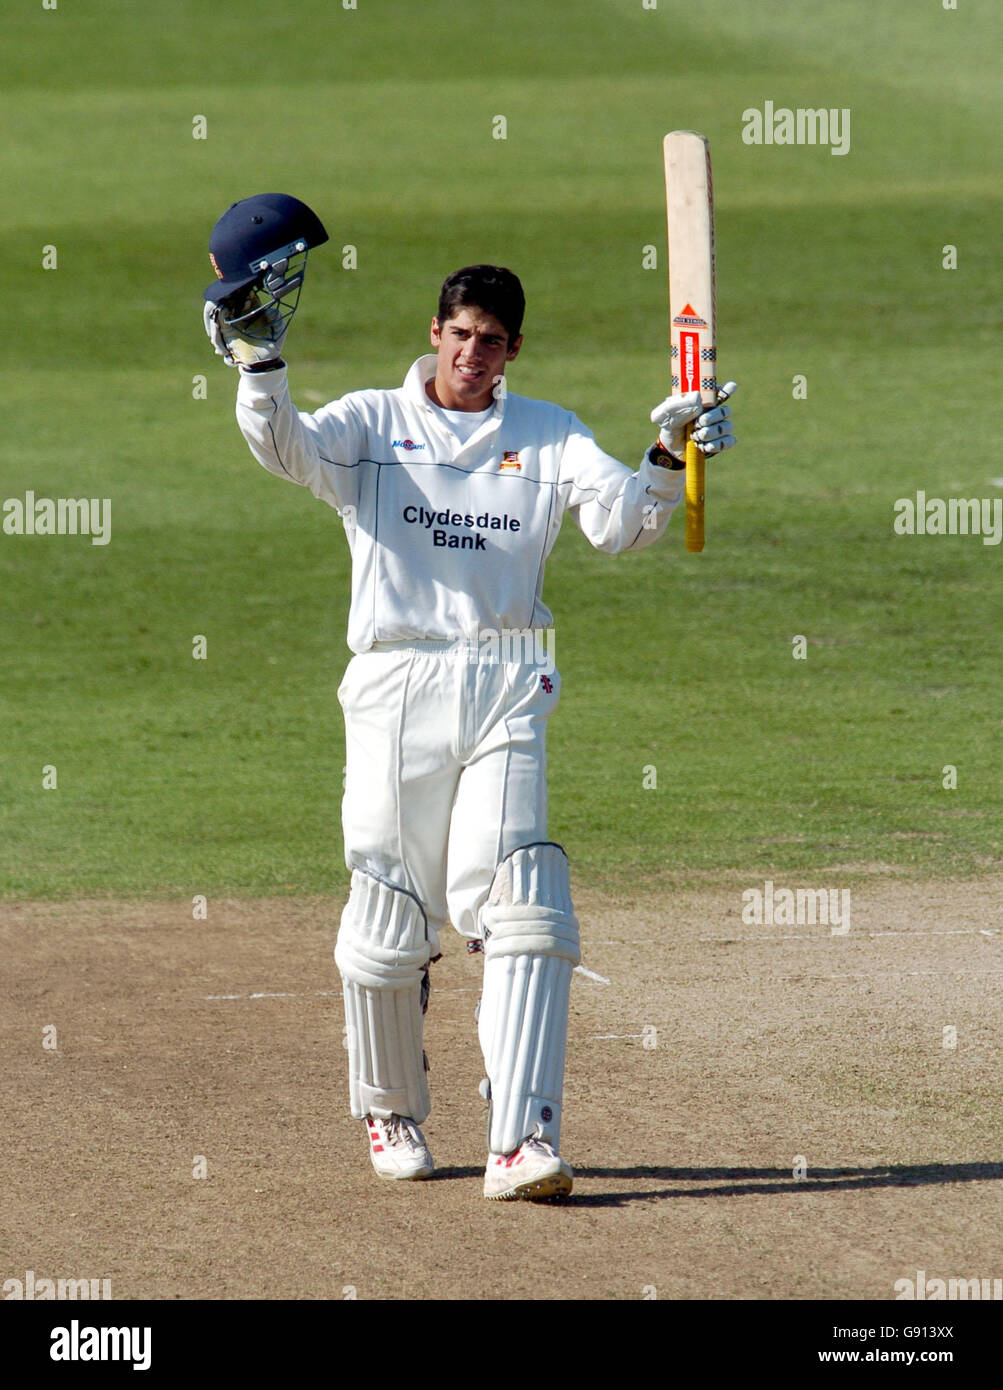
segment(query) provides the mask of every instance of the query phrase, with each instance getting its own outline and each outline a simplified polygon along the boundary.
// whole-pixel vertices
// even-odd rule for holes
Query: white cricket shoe
[[[394,1114],[389,1118],[366,1116],[366,1122],[373,1165],[379,1177],[396,1180],[418,1180],[428,1178],[434,1172],[434,1162],[421,1129],[408,1117]]]
[[[531,1137],[523,1141],[519,1148],[509,1155],[489,1154],[484,1183],[484,1197],[493,1200],[538,1200],[569,1195],[573,1185],[573,1169],[559,1156],[551,1145],[535,1137]]]

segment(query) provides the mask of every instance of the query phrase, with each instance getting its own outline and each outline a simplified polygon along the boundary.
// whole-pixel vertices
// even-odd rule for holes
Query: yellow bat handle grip
[[[686,505],[685,547],[688,552],[701,552],[704,547],[704,514],[705,458],[691,438],[693,425],[687,427],[687,438],[685,455],[686,469],[685,485]]]

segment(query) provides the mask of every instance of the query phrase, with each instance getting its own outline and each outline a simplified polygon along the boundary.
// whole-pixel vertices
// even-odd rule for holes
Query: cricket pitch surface
[[[110,1278],[113,1299],[894,1299],[898,1279],[998,1277],[1003,1154],[1000,1048],[1003,989],[1003,877],[917,884],[877,871],[853,889],[851,928],[842,936],[821,925],[744,925],[741,884],[627,902],[576,892],[585,967],[573,979],[562,1151],[577,1171],[573,1195],[560,1204],[488,1203],[481,1197],[486,1116],[474,1019],[482,964],[450,929],[436,965],[426,1031],[434,1109],[424,1128],[439,1169],[431,1182],[381,1183],[371,1169],[363,1127],[348,1115],[339,982],[332,959],[340,899],[209,900],[206,920],[193,920],[191,901],[0,904],[0,941],[7,980],[0,1011],[5,1067],[5,1166],[0,1222],[5,1235],[1,1278]]]

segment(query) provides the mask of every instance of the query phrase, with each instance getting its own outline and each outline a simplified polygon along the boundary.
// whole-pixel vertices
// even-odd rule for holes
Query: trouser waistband
[[[461,638],[453,639],[412,639],[396,641],[384,641],[374,642],[369,650],[374,652],[397,651],[412,651],[420,653],[455,653],[464,655],[477,652],[478,644],[476,640]]]

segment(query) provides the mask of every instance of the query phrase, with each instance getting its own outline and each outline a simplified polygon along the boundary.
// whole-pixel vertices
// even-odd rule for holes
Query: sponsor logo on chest
[[[433,547],[482,551],[487,549],[486,532],[504,532],[515,534],[521,530],[521,520],[507,513],[499,514],[486,511],[476,514],[445,510],[433,512],[420,505],[408,504],[402,511],[403,520],[410,525],[416,525],[431,533]]]

